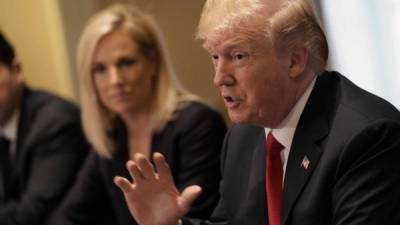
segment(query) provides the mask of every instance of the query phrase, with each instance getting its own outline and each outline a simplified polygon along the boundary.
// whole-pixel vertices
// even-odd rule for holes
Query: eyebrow
[[[249,40],[248,40],[236,38],[235,39],[231,39],[224,42],[228,42],[226,43],[224,43],[222,47],[223,51],[229,51],[236,48],[241,47],[246,47],[251,50],[255,49],[249,44]],[[212,47],[219,44],[212,45],[209,45],[205,44],[204,47],[208,52],[213,52],[214,47]],[[223,43],[222,41],[221,43]]]

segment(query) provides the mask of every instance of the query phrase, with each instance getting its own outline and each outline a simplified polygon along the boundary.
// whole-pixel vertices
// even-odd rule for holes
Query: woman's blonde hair
[[[100,101],[97,95],[92,76],[92,67],[93,55],[97,45],[102,38],[107,35],[120,28],[126,29],[132,35],[132,40],[136,42],[146,57],[150,58],[156,61],[156,78],[154,87],[154,100],[151,118],[151,128],[153,132],[160,131],[173,116],[178,108],[183,107],[184,103],[193,100],[198,100],[198,97],[189,93],[182,87],[177,79],[168,56],[162,35],[158,27],[151,16],[133,5],[115,4],[95,14],[88,22],[82,34],[78,44],[77,67],[80,83],[80,91],[83,127],[88,140],[101,157],[111,158],[115,146],[114,140],[109,135],[114,123],[116,116],[106,108]]]
[[[197,38],[205,41],[206,46],[208,40],[228,34],[236,34],[246,35],[250,40],[262,34],[270,39],[277,53],[292,49],[297,46],[301,45],[307,48],[310,57],[307,67],[312,71],[317,73],[321,71],[325,68],[329,52],[326,38],[319,24],[309,0],[281,0],[281,4],[277,4],[277,0],[269,0],[276,4],[269,3],[265,0],[207,0],[203,9],[198,28]]]

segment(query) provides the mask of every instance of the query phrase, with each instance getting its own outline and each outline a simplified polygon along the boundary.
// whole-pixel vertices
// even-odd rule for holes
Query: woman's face
[[[92,76],[97,95],[101,102],[106,108],[122,117],[131,116],[140,113],[144,113],[150,111],[153,91],[153,85],[155,78],[155,68],[154,63],[144,56],[138,44],[134,41],[129,33],[124,29],[119,29],[101,38],[94,52],[92,67]]]

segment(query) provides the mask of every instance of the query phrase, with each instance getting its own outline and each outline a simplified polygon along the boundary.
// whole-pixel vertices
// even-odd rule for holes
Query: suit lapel
[[[328,74],[328,75],[318,77],[317,81],[298,123],[293,140],[286,169],[285,180],[283,192],[283,209],[282,213],[284,225],[287,221],[292,209],[295,204],[296,200],[301,193],[308,180],[318,163],[320,157],[322,153],[322,149],[319,144],[322,139],[328,135],[329,127],[330,115],[332,111],[332,104],[334,100],[334,90]]]
[[[284,225],[294,204],[297,198],[300,194],[309,177],[312,173],[318,162],[321,154],[321,150],[316,146],[312,140],[299,134],[299,137],[293,140],[292,148],[290,154],[287,165],[286,170],[284,187],[283,192],[283,223]],[[308,166],[304,166],[307,160],[309,162]]]
[[[3,168],[4,167],[0,166],[0,206],[1,204],[5,199],[6,195],[5,197],[5,186],[3,174]],[[0,149],[0,151],[5,151],[2,149]]]
[[[15,156],[14,160],[10,164],[10,168],[9,181],[8,185],[7,190],[13,190],[17,188],[18,180],[22,178],[21,170],[23,170],[26,165],[24,158],[25,141],[27,138],[27,134],[29,130],[30,123],[30,110],[29,99],[31,95],[31,91],[27,87],[23,87],[22,95],[20,100],[19,111],[20,109],[17,130],[17,135],[15,152]],[[2,171],[0,171],[0,202],[6,198],[5,193],[6,188],[3,179],[2,174],[1,176]]]
[[[246,215],[246,219],[245,223],[248,225],[267,225],[267,208],[266,204],[265,183],[265,135],[262,128],[257,143],[256,148],[253,152],[252,163],[250,174],[247,200],[245,209],[247,210]]]
[[[24,180],[24,175],[23,170],[27,167],[27,163],[25,159],[27,154],[27,150],[32,138],[28,136],[28,131],[29,133],[32,123],[32,107],[30,103],[33,101],[32,92],[28,87],[24,87],[21,99],[19,108],[20,112],[17,130],[17,136],[15,150],[15,156],[13,162],[10,164],[11,168],[9,180],[9,184],[13,190],[19,188],[18,184],[20,180]]]

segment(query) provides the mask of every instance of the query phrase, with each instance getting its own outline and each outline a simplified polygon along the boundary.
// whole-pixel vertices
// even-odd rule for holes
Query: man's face
[[[219,38],[218,40],[208,40],[205,46],[212,57],[215,71],[214,80],[215,86],[219,88],[230,118],[235,123],[249,123],[266,127],[273,127],[279,124],[286,116],[294,105],[297,99],[298,88],[295,81],[289,76],[290,62],[289,57],[283,56],[277,56],[274,51],[270,40],[264,36],[250,40],[247,38],[241,38],[237,33],[235,37],[231,36]]]
[[[20,72],[19,66],[12,66],[12,68],[9,67],[0,62],[0,123],[3,123],[12,112],[16,105],[19,98],[18,92],[19,92],[22,81],[22,76]]]

